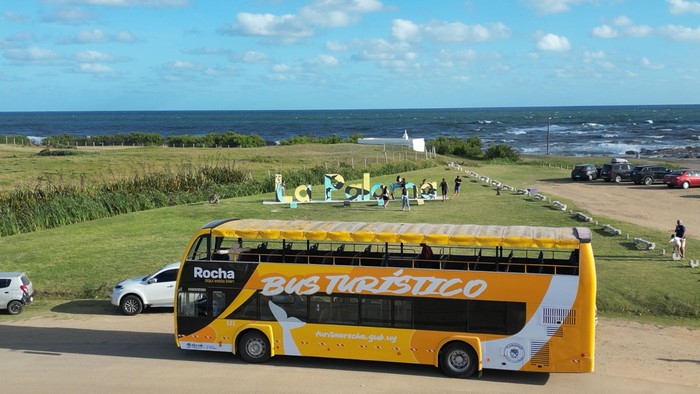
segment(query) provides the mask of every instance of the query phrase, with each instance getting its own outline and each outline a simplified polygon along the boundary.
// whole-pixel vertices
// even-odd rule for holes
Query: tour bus
[[[224,219],[206,224],[194,235],[183,257],[178,275],[175,314],[176,343],[181,349],[238,353],[245,362],[262,363],[277,355],[287,355],[397,362],[434,365],[452,377],[467,377],[487,369],[551,372],[593,372],[594,366],[596,278],[590,228],[554,228],[550,227],[243,219]]]

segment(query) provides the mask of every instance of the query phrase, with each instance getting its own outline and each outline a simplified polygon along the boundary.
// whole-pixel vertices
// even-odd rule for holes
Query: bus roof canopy
[[[579,243],[587,243],[591,241],[591,230],[585,227],[563,228],[546,227],[478,225],[367,222],[308,221],[295,220],[240,219],[234,220],[213,222],[203,228],[210,228],[214,236],[253,239],[273,239],[373,243],[381,242],[413,244],[495,246],[545,248],[578,248]]]

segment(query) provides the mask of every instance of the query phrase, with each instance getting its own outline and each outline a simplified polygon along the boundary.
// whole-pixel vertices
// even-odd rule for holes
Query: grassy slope
[[[1,271],[27,271],[43,299],[107,298],[113,285],[124,278],[144,274],[168,262],[179,259],[187,242],[196,229],[213,219],[229,217],[255,217],[289,219],[311,219],[528,225],[549,226],[571,226],[582,225],[564,212],[553,209],[547,203],[528,197],[505,192],[496,197],[494,189],[467,177],[461,196],[446,203],[436,201],[413,207],[411,212],[401,212],[398,200],[384,210],[373,203],[354,203],[350,208],[338,204],[300,204],[296,210],[284,205],[263,205],[262,200],[272,200],[272,195],[225,200],[216,205],[201,203],[137,213],[28,234],[0,238]],[[668,257],[660,258],[658,251],[639,251],[627,238],[607,236],[591,224],[594,232],[594,247],[599,276],[599,307],[604,314],[611,310],[624,314],[653,320],[673,313],[698,316],[700,293],[696,277],[678,263],[672,263]],[[491,165],[471,169],[514,186],[525,187],[536,179],[568,177],[569,170],[557,167]],[[307,165],[313,165],[315,160],[333,160],[325,154],[326,147],[314,146],[273,152],[282,152],[274,164],[258,163],[257,172],[261,174],[292,163],[300,152]],[[439,182],[443,176],[450,182],[459,172],[447,167],[439,167],[401,175],[416,183],[425,178]],[[667,234],[617,221],[596,217],[628,233],[658,242],[665,242]],[[135,161],[149,162],[149,157],[173,157],[173,149],[144,148],[128,150],[134,157],[124,165],[128,166]],[[361,162],[360,156],[368,149],[344,145],[332,148],[335,160],[345,153],[357,154],[354,163]],[[372,182],[389,183],[395,176],[372,178]],[[682,321],[687,325],[700,326],[700,318]],[[240,150],[254,158],[262,153]],[[111,157],[100,161],[116,167]],[[97,152],[93,155],[110,156],[110,152]],[[42,301],[28,311],[41,309]],[[203,154],[221,155],[221,152],[199,152]],[[32,162],[46,159],[29,158]],[[370,150],[375,156],[383,153]],[[322,190],[319,184],[313,190]]]

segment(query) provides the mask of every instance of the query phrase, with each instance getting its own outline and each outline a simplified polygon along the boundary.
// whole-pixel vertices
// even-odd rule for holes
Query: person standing
[[[446,178],[442,178],[442,180],[440,184],[442,200],[444,202],[446,201],[448,190],[448,184],[445,179]]]
[[[455,183],[454,190],[454,197],[458,196],[460,192],[462,180],[458,174],[454,182]]]
[[[382,193],[381,197],[383,201],[383,208],[386,208],[390,199],[389,196],[388,186],[384,185],[382,185]]]
[[[402,206],[402,211],[406,210],[410,211],[410,206],[407,188],[404,180],[403,182],[401,194]]]
[[[686,236],[686,228],[683,224],[682,220],[678,219],[677,222],[675,229],[675,233],[676,237],[680,240],[679,252],[681,258],[684,257],[685,252]]]

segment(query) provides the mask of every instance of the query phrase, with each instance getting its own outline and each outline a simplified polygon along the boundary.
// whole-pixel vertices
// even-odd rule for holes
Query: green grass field
[[[47,230],[0,238],[0,271],[27,271],[38,293],[37,301],[20,316],[32,317],[65,300],[82,299],[107,300],[114,284],[125,278],[148,273],[160,266],[180,258],[189,239],[198,228],[212,220],[228,217],[364,221],[455,223],[550,226],[589,226],[593,229],[598,277],[598,307],[601,314],[662,323],[700,327],[700,273],[655,252],[639,250],[626,236],[608,236],[598,226],[577,221],[565,212],[553,208],[550,203],[505,191],[498,197],[493,187],[466,176],[460,196],[447,202],[429,201],[406,212],[400,211],[400,201],[395,201],[384,210],[374,202],[357,202],[346,208],[342,203],[300,204],[295,210],[286,205],[264,205],[262,200],[273,200],[272,194],[224,200],[219,204],[199,203],[140,212]],[[332,160],[351,161],[361,166],[365,160],[385,160],[381,148],[343,144],[339,146],[312,146],[225,150],[203,149],[194,152],[185,149],[155,148],[104,149],[68,157],[34,157],[27,148],[15,150],[0,149],[0,167],[21,169],[12,176],[3,173],[4,190],[52,168],[59,172],[84,171],[124,173],[135,165],[155,167],[186,160],[213,160],[220,157],[239,162],[241,166],[263,177],[282,168],[309,166]],[[558,165],[512,165],[477,163],[461,163],[466,167],[515,187],[524,188],[539,179],[568,179],[570,169],[564,167],[579,160],[562,158],[547,158]],[[666,233],[596,216],[599,221],[610,224],[628,234],[664,244],[668,238]],[[451,182],[459,172],[445,165],[400,175],[417,184],[424,178],[438,182],[444,177]],[[395,179],[394,175],[370,179],[372,183],[388,183]],[[400,152],[387,153],[391,160],[407,153]],[[315,184],[314,191],[322,190],[320,178]],[[0,321],[15,317],[0,314]],[[573,202],[561,200],[571,206]]]

